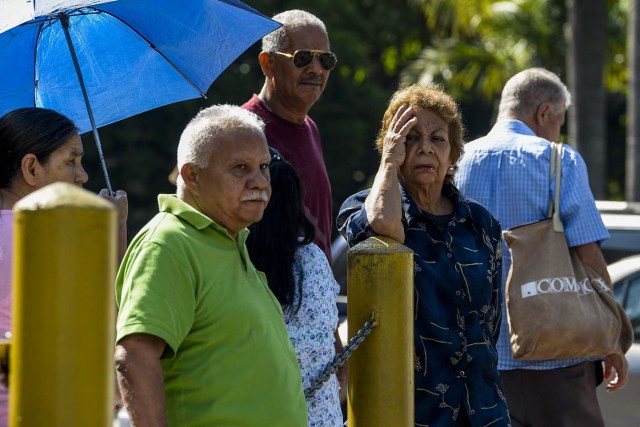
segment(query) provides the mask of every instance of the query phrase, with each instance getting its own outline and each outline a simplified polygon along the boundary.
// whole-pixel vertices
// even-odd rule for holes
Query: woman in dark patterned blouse
[[[352,246],[374,235],[387,236],[403,243],[415,252],[414,263],[415,311],[414,340],[415,362],[415,426],[511,426],[497,368],[497,354],[495,346],[499,331],[501,312],[501,230],[499,224],[484,207],[462,195],[453,184],[455,166],[463,151],[461,114],[455,101],[435,85],[413,85],[395,92],[384,115],[376,146],[382,158],[372,188],[353,195],[343,203],[338,219],[338,228]]]

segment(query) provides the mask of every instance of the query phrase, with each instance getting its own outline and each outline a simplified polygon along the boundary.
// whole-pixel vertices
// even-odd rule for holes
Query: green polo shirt
[[[117,341],[132,333],[149,333],[164,340],[167,346],[162,362],[165,381],[167,416],[170,426],[298,427],[307,426],[307,414],[299,367],[283,319],[280,305],[269,289],[264,275],[252,266],[245,244],[248,230],[242,230],[234,240],[224,228],[173,195],[159,195],[160,211],[136,236],[129,247],[118,273],[116,286],[119,311],[117,323]]]

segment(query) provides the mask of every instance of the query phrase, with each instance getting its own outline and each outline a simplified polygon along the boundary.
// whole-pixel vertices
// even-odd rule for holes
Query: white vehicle
[[[640,203],[634,202],[604,201],[596,201],[596,205],[601,214],[604,223],[610,234],[610,238],[603,242],[602,247],[602,251],[608,264],[630,255],[640,253]]]
[[[606,427],[621,427],[640,426],[640,203],[630,202],[596,201],[596,205],[601,213],[603,221],[609,232],[611,237],[602,244],[602,249],[612,280],[616,297],[624,308],[633,325],[636,340],[627,354],[629,365],[629,381],[624,388],[614,393],[607,393],[604,384],[598,387],[597,391]],[[341,317],[341,324],[339,330],[342,341],[346,343],[347,331],[346,313],[347,277],[347,259],[348,247],[345,240],[340,235],[332,244],[333,272],[341,288],[341,297],[339,306]]]
[[[607,427],[619,427],[640,426],[640,255],[634,255],[620,260],[609,265],[608,269],[613,283],[615,296],[624,308],[633,326],[635,337],[635,341],[626,356],[629,363],[629,380],[625,387],[615,393],[607,393],[604,384],[598,387],[598,397],[605,422]],[[640,229],[636,238],[640,240]]]

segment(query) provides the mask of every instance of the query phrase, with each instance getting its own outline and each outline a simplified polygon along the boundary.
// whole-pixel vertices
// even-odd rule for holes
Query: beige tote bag
[[[549,209],[550,218],[510,229],[502,233],[511,254],[512,262],[506,284],[506,303],[512,350],[516,359],[531,360],[563,359],[588,356],[601,357],[614,353],[626,353],[633,340],[632,327],[623,309],[617,302],[611,290],[611,285],[591,269],[583,264],[573,249],[568,248],[559,214],[559,208],[562,148],[560,144],[552,143],[550,180],[556,174],[555,198]]]

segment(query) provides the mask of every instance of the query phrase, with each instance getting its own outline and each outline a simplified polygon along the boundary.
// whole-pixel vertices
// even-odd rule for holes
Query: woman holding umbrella
[[[34,191],[54,182],[66,182],[82,186],[89,178],[81,163],[83,152],[83,146],[77,129],[73,122],[63,115],[52,110],[40,108],[21,108],[8,113],[0,118],[0,332],[4,334],[11,330],[11,264],[13,224],[13,207],[17,201]],[[108,195],[108,190],[101,190],[100,196],[111,201],[117,206],[119,213],[118,260],[122,257],[126,248],[126,223],[128,211],[128,203],[126,193],[120,189],[113,197]],[[7,389],[0,384],[0,425],[7,425]]]

